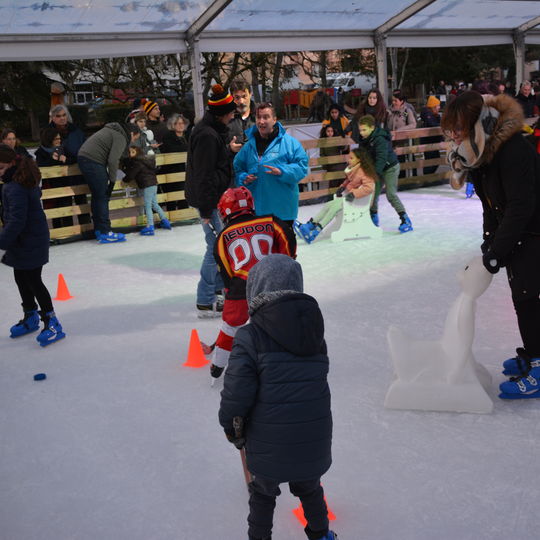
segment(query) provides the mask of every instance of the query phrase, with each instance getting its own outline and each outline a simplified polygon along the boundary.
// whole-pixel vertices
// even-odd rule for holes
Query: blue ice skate
[[[466,198],[471,198],[474,194],[475,193],[474,184],[471,182],[466,182],[466,191],[465,189]]]
[[[374,212],[376,213],[370,213],[370,216],[373,223],[376,227],[379,227],[379,218],[378,213]]]
[[[413,227],[410,219],[406,213],[404,213],[400,215],[401,221],[401,223],[398,228],[400,232],[401,233],[405,233],[411,231],[413,231]]]
[[[338,538],[337,534],[332,531],[329,531],[326,536],[320,538],[322,539],[319,540],[338,540]]]
[[[160,223],[160,227],[164,229],[171,230],[172,228],[172,227],[169,220],[167,218],[163,218]]]
[[[530,358],[522,347],[516,350],[516,356],[508,359],[503,362],[503,369],[502,374],[513,377],[520,377],[527,376],[531,368],[530,362]]]
[[[44,323],[44,328],[37,337],[36,339],[40,345],[40,346],[44,347],[49,345],[59,340],[64,338],[66,334],[64,333],[61,325],[56,317],[54,312],[50,312],[43,315],[42,314],[42,318]]]
[[[125,235],[121,233],[115,233],[111,231],[107,232],[109,233],[99,233],[98,241],[102,244],[113,243],[121,242],[126,241]]]
[[[145,236],[154,236],[155,232],[154,231],[154,227],[155,226],[151,225],[143,228],[139,233],[140,235]]]
[[[529,373],[526,377],[517,378],[501,383],[499,388],[502,393],[498,396],[502,399],[521,399],[540,398],[540,358],[535,358],[530,361],[531,369]]]
[[[310,219],[305,225],[296,220],[293,222],[293,227],[297,235],[301,237],[308,244],[312,243],[321,231],[320,227],[316,224]]]
[[[10,338],[16,338],[22,336],[35,331],[39,329],[40,319],[37,310],[32,310],[24,313],[24,318],[10,328]]]

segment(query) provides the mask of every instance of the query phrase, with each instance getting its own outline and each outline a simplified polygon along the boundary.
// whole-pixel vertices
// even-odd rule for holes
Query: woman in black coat
[[[461,188],[468,173],[482,203],[484,232],[482,248],[484,265],[489,272],[496,273],[502,266],[506,269],[523,345],[517,349],[517,355],[505,361],[503,374],[510,376],[511,380],[500,385],[501,399],[540,398],[540,166],[534,148],[522,137],[523,113],[518,103],[509,96],[503,95],[482,97],[479,93],[471,91],[462,94],[447,106],[441,123],[443,130],[452,140],[452,146],[447,158],[454,172],[453,187]]]
[[[44,330],[36,337],[41,346],[45,346],[66,336],[55,315],[50,295],[41,278],[42,268],[48,262],[49,242],[49,233],[45,216],[41,203],[41,192],[39,185],[41,178],[39,170],[31,158],[17,156],[14,150],[5,145],[0,145],[0,176],[5,185],[2,193],[5,225],[0,232],[1,262],[14,268],[14,277],[21,296],[24,316],[18,323],[11,327],[11,337],[15,338],[38,330],[40,316],[44,323]],[[38,304],[41,309],[38,315]]]

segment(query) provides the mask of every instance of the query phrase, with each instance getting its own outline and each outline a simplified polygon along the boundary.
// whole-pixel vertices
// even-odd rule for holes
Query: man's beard
[[[247,104],[240,104],[242,105],[237,105],[237,111],[241,114],[243,115],[244,114],[248,111],[249,107],[249,105]]]

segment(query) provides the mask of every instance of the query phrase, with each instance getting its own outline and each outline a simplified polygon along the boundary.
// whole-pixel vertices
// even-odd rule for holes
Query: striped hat
[[[159,106],[158,105],[156,102],[148,100],[147,99],[144,103],[143,108],[144,113],[149,114],[151,110]]]
[[[236,105],[231,94],[227,91],[219,84],[212,85],[212,92],[208,100],[208,111],[215,116],[224,116],[230,112],[236,110]]]

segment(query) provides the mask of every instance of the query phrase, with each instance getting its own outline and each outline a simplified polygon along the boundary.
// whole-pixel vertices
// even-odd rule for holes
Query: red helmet
[[[234,217],[245,214],[250,214],[254,213],[254,202],[251,192],[245,186],[234,188],[230,188],[225,191],[221,197],[217,207],[220,215],[224,221]]]

